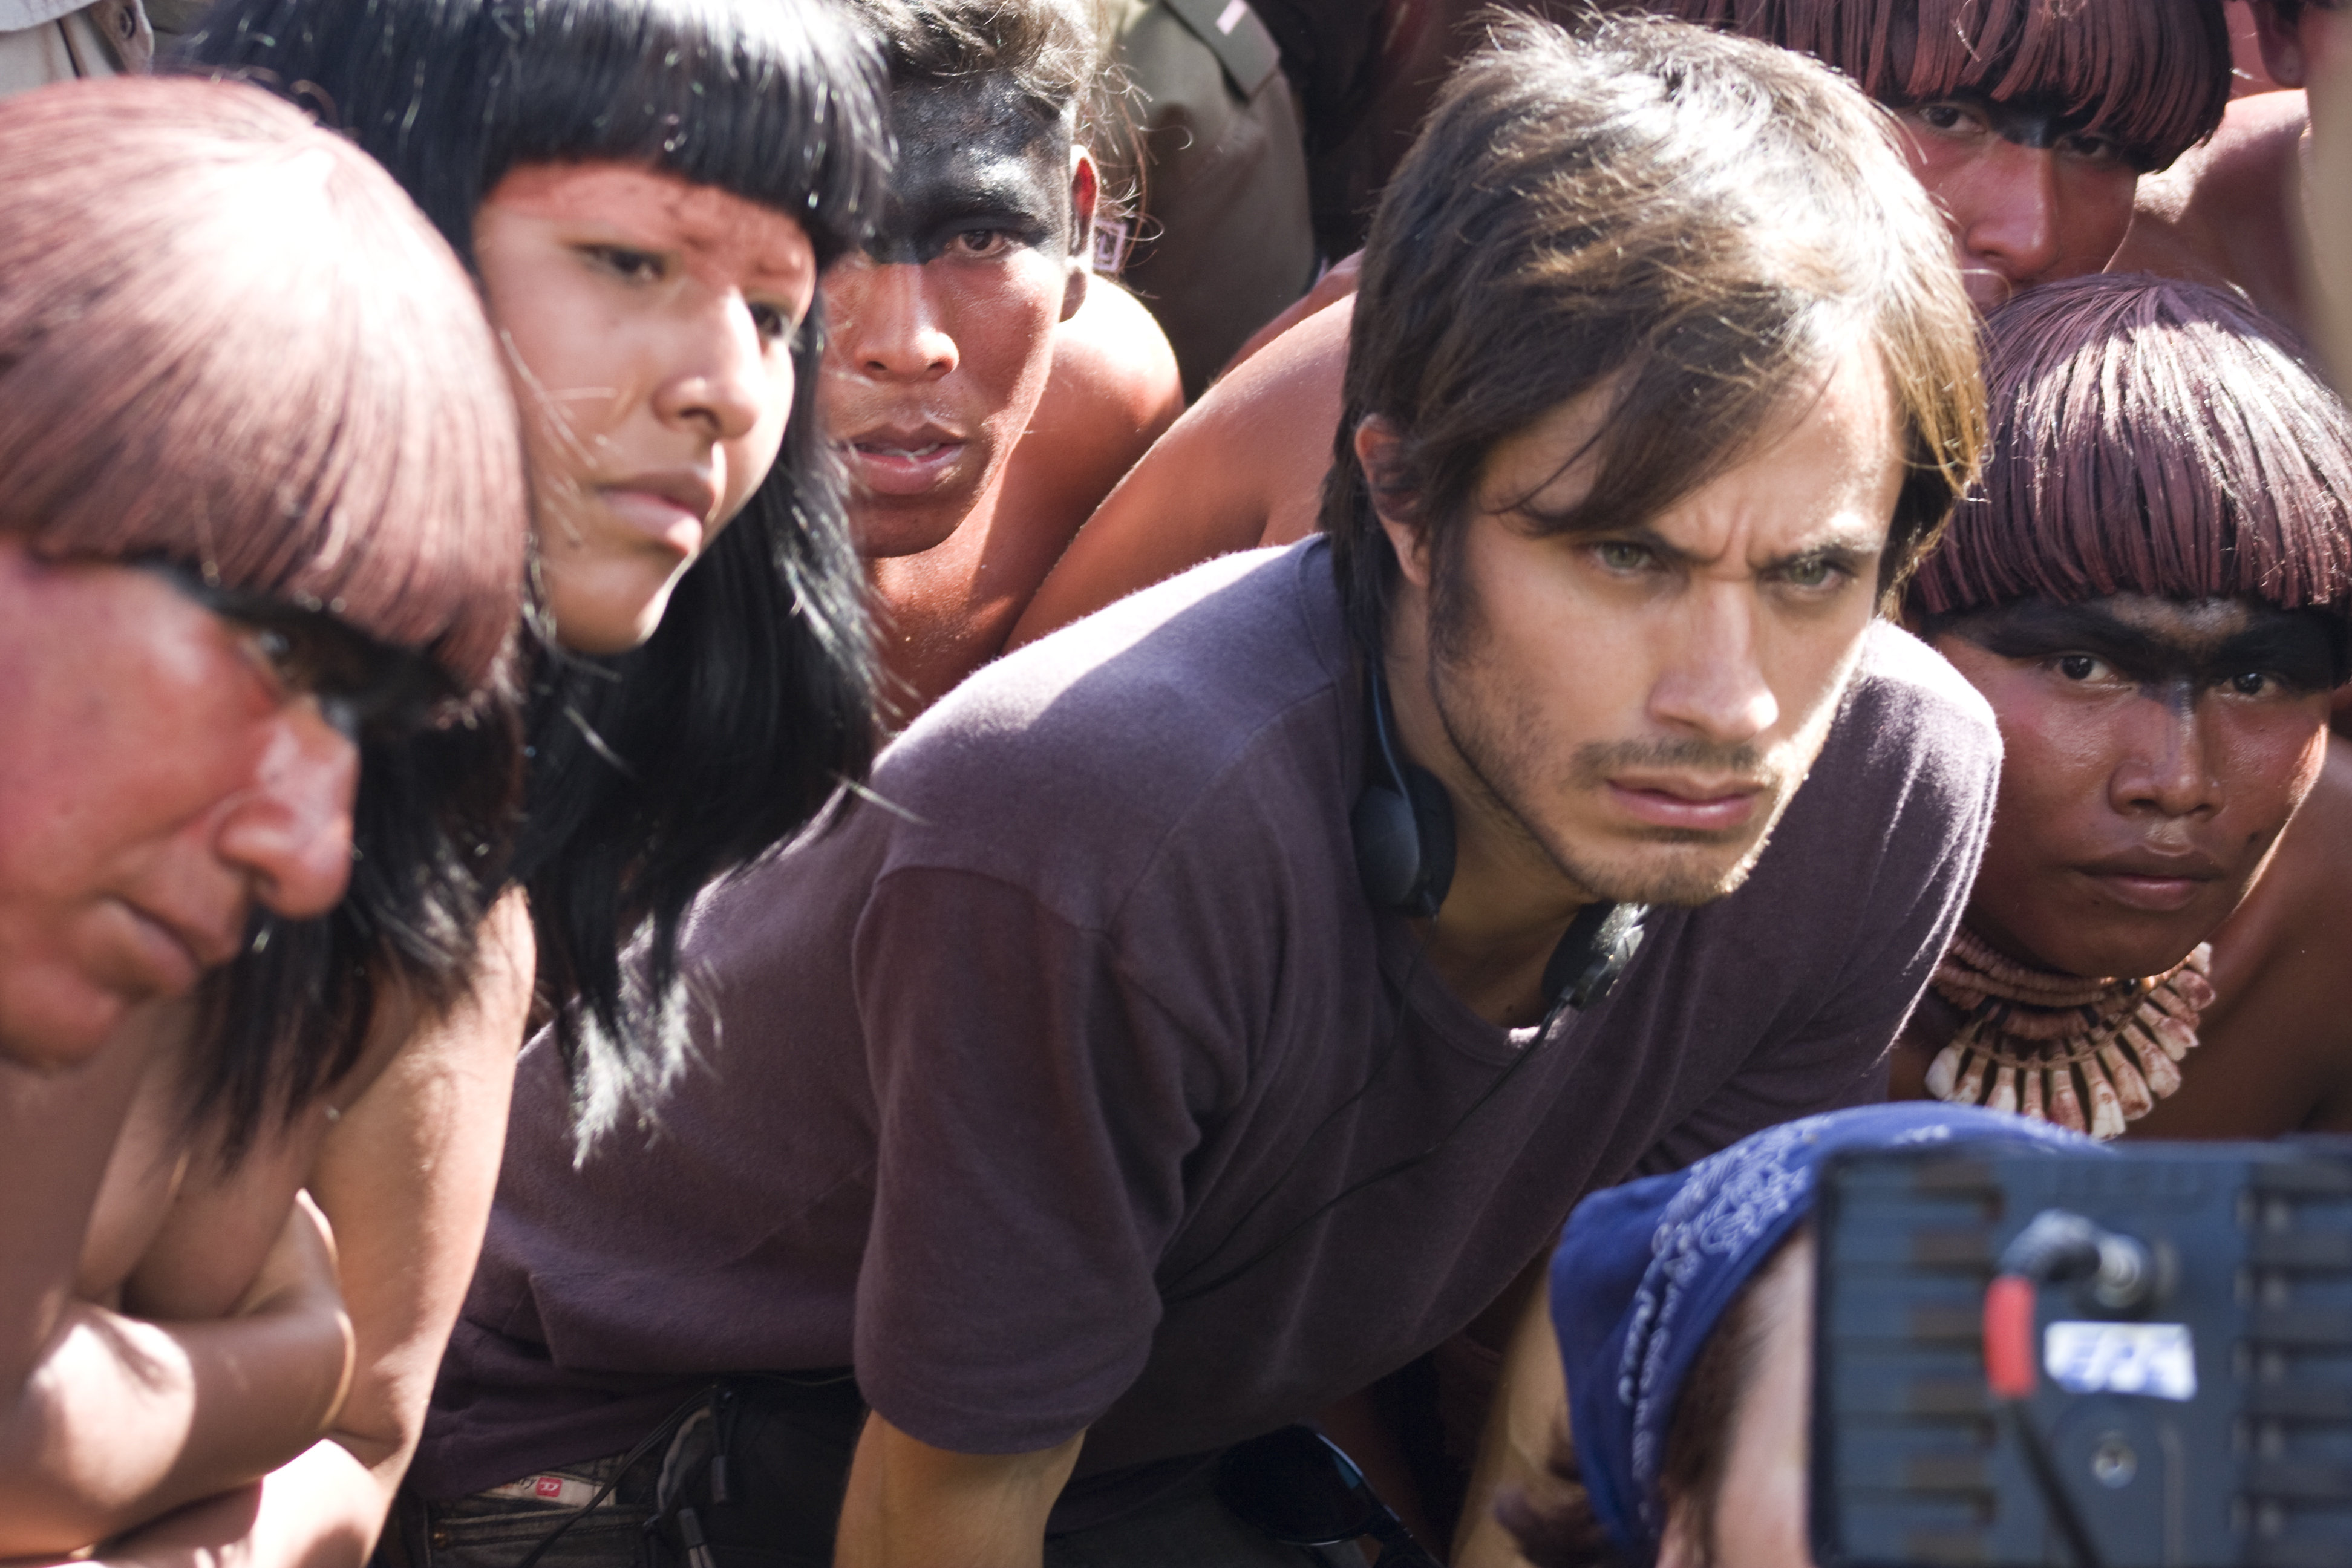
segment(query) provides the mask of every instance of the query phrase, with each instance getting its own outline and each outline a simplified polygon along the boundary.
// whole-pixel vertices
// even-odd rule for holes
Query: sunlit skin
[[[2131,223],[2139,169],[2117,142],[2083,129],[2081,117],[2060,117],[2027,99],[1994,100],[1977,95],[1958,95],[1900,109],[1910,166],[1944,212],[1971,302],[1982,312],[1994,309],[2016,292],[2041,283],[2102,271],[2119,247]]]
[[[1692,1512],[1671,1508],[1660,1545],[1657,1568],[1813,1568],[1809,1538],[1809,1443],[1814,1293],[1814,1251],[1810,1232],[1800,1231],[1748,1284],[1748,1309],[1757,1334],[1755,1352],[1733,1420],[1712,1516],[1714,1540],[1704,1552],[1694,1531]]]
[[[1592,458],[1580,456],[1607,418],[1605,392],[1572,401],[1492,450],[1447,584],[1432,599],[1430,556],[1407,520],[1381,515],[1402,567],[1388,634],[1387,666],[1403,748],[1441,779],[1455,804],[1459,861],[1452,892],[1430,935],[1432,964],[1473,1007],[1498,1023],[1520,1024],[1541,1013],[1540,966],[1575,908],[1598,899],[1692,904],[1724,895],[1742,881],[1823,743],[1874,611],[1878,568],[1902,476],[1898,432],[1875,350],[1857,345],[1810,385],[1746,458],[1653,518],[1595,532],[1540,532],[1538,520],[1567,515],[1591,489]],[[1370,474],[1386,467],[1394,437],[1375,419],[1358,433],[1358,451]]]
[[[1076,313],[1086,294],[1086,275],[1071,256],[1075,233],[1091,221],[1095,177],[1090,159],[1070,153],[1067,128],[1021,105],[1008,79],[986,78],[966,85],[916,83],[892,92],[893,126],[900,148],[887,211],[864,253],[846,258],[824,281],[831,329],[819,403],[828,435],[843,450],[854,485],[853,517],[861,552],[872,558],[913,554],[937,546],[960,526],[997,480],[1045,389],[1055,324]]]
[[[257,904],[297,919],[321,914],[340,900],[349,876],[357,751],[306,693],[288,689],[251,631],[230,624],[185,597],[159,574],[117,564],[38,562],[16,541],[0,537],[0,689],[8,692],[9,743],[0,749],[0,1058],[47,1068],[68,1066],[94,1051],[133,1005],[190,994],[205,973],[236,956]]]
[[[475,252],[488,313],[503,342],[525,420],[542,578],[560,641],[578,652],[610,655],[637,646],[653,634],[677,580],[768,475],[784,434],[795,382],[790,345],[815,295],[816,268],[811,241],[794,219],[740,197],[635,164],[593,162],[520,166],[500,180],[476,215]]]
[[[1933,642],[1993,706],[2006,751],[1996,818],[1967,920],[1993,946],[2034,967],[2088,976],[2160,973],[2210,940],[2217,997],[2182,1068],[2183,1089],[2131,1127],[2136,1136],[2267,1136],[2304,1126],[2342,1126],[2352,1113],[2352,1058],[2347,1058],[2345,973],[2326,934],[2343,919],[2345,826],[2352,817],[2352,747],[2327,739],[2336,636],[2323,616],[2233,600],[2187,602],[2120,595],[2072,605],[2029,600],[1942,625]],[[1895,1094],[1918,1096],[1927,1065],[1958,1021],[1931,993],[1907,1029],[1892,1065]]]
[[[1095,505],[1181,408],[1181,389],[1172,353],[1147,310],[1118,287],[1089,283],[1085,265],[1096,195],[1096,168],[1064,121],[1043,118],[999,77],[961,83],[916,82],[899,86],[891,100],[899,145],[890,203],[868,247],[829,272],[824,284],[830,334],[818,408],[851,476],[850,520],[883,609],[883,647],[896,719],[908,720],[997,653],[1039,584]]]
[[[2352,17],[2309,5],[2288,23],[2264,0],[2253,0],[2248,10],[2266,74],[2283,90],[2260,92],[2232,100],[2210,142],[2190,150],[2170,168],[2142,182],[2132,230],[2113,268],[2240,288],[2266,313],[2307,339],[2321,333],[2306,241],[2306,169],[2311,154],[2313,113],[2325,116],[2331,86],[2352,62]]]

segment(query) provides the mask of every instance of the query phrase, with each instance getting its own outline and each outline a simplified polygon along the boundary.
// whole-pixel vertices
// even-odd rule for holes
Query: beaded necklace
[[[2180,1061],[2196,1045],[2199,1018],[2215,996],[2209,981],[2210,944],[2200,944],[2183,962],[2159,976],[2086,979],[2033,969],[2000,955],[1963,924],[1931,983],[1935,992],[1964,1015],[1959,1029],[1936,1058],[1926,1077],[1928,1092],[1947,1102],[1983,1105],[2049,1121],[2103,1140],[2114,1138],[2181,1085]]]

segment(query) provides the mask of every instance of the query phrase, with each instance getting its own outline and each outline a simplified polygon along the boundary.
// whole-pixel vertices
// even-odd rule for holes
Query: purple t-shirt
[[[927,1444],[982,1454],[1041,1449],[1089,1431],[1057,1528],[1113,1513],[1169,1466],[1300,1417],[1388,1373],[1460,1331],[1552,1242],[1579,1196],[1636,1172],[1684,1164],[1771,1122],[1882,1096],[1883,1058],[1959,917],[1990,820],[2000,745],[1987,706],[1942,660],[1892,626],[1875,624],[1823,752],[1745,887],[1705,909],[1654,912],[1634,963],[1608,999],[1538,1034],[1485,1023],[1439,984],[1405,919],[1372,910],[1360,889],[1348,821],[1363,773],[1362,700],[1325,548],[1314,542],[1212,563],[985,668],[919,722],[877,764],[870,802],[705,897],[688,931],[698,1058],[659,1106],[657,1127],[607,1137],[575,1171],[559,1076],[544,1039],[526,1050],[497,1207],[412,1479],[427,1496],[451,1496],[630,1445],[707,1373],[852,1364],[874,1408]]]

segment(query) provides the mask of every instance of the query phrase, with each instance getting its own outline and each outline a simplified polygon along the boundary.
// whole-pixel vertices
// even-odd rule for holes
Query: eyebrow
[[[1800,549],[1767,560],[1756,571],[1760,576],[1821,562],[1842,565],[1874,559],[1885,552],[1884,538],[1866,532],[1837,531]],[[1687,567],[1702,564],[1700,558],[1667,541],[1647,523],[1621,528],[1600,528],[1580,536],[1589,542],[1622,542],[1641,544],[1673,564]],[[1548,521],[1539,513],[1524,513],[1539,523]]]
[[[2100,655],[2135,677],[2148,678],[2169,673],[2210,678],[2260,668],[2302,677],[2304,667],[2325,662],[2332,671],[2336,652],[2325,632],[2288,612],[2255,613],[2252,624],[2213,640],[2200,638],[2193,642],[2162,635],[2123,620],[2095,603],[2024,607],[1991,616],[1971,628],[1969,616],[1958,617],[1949,629],[2002,657],[2029,658],[2074,649]]]

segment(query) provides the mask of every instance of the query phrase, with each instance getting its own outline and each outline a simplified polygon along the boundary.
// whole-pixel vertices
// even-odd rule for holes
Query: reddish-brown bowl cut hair
[[[1994,428],[1980,489],[1955,513],[1940,548],[1923,563],[1909,591],[1913,613],[1925,618],[2040,596],[2065,604],[2127,593],[2178,599],[2252,596],[2282,608],[2345,611],[2352,602],[2352,417],[2280,332],[2240,296],[2205,286],[2143,277],[2095,276],[2043,286],[2019,296],[1987,321],[1985,356]]]
[[[1993,99],[2042,98],[2088,118],[2087,132],[2113,139],[2147,170],[2165,167],[2215,129],[2229,100],[2232,79],[2229,35],[2221,0],[1610,0],[1615,6],[1661,12],[1812,55],[1849,76],[1881,102],[1909,105],[1966,91]]]
[[[519,617],[528,511],[514,405],[473,286],[444,242],[375,161],[256,88],[193,79],[121,79],[69,83],[3,100],[0,104],[0,528],[47,557],[167,557],[194,564],[222,584],[324,607],[382,641],[426,651],[465,689],[490,680]]]

